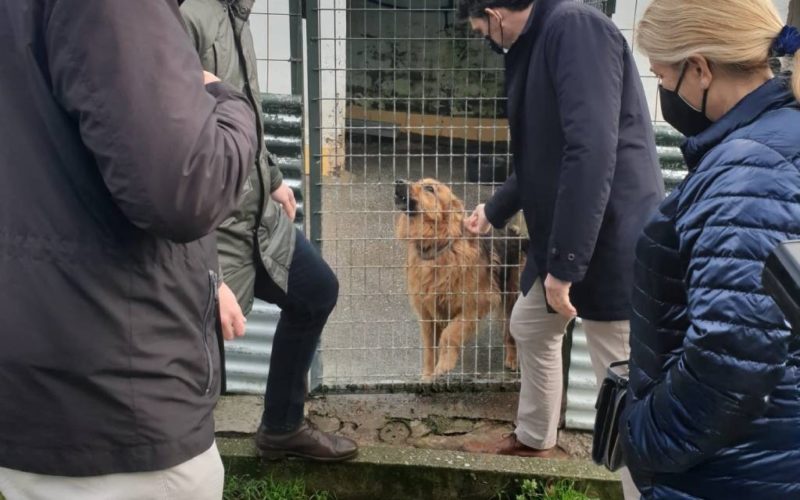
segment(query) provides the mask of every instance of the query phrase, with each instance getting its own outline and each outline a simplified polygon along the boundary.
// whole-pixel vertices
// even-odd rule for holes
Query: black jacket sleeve
[[[224,84],[203,85],[201,64],[184,30],[176,2],[172,0],[54,0],[46,31],[48,62],[55,95],[65,109],[78,121],[83,142],[92,152],[111,195],[132,223],[149,232],[177,241],[191,241],[212,232],[236,206],[238,196],[252,164],[257,147],[253,112],[244,96]]]
[[[521,208],[521,203],[518,190],[518,185],[516,173],[514,172],[509,176],[504,184],[495,192],[490,200],[485,204],[485,212],[488,220],[494,227],[499,229],[505,226],[510,218],[514,216]]]
[[[546,40],[545,52],[556,90],[562,130],[565,139],[559,183],[548,255],[548,272],[557,278],[570,282],[578,282],[583,279],[592,258],[610,194],[616,166],[620,116],[623,86],[623,58],[626,44],[621,33],[589,13],[574,10],[553,21],[553,28]]]

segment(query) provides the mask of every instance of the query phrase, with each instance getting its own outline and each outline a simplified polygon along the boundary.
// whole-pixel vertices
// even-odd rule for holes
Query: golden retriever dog
[[[396,237],[407,244],[407,277],[410,302],[420,321],[423,361],[422,377],[427,380],[446,374],[455,368],[458,362],[460,349],[477,334],[480,322],[490,314],[502,322],[506,349],[505,366],[515,371],[517,365],[516,349],[508,327],[508,320],[519,290],[519,275],[523,258],[519,239],[507,233],[492,237],[478,237],[468,234],[464,227],[465,212],[463,203],[449,187],[434,179],[424,179],[418,182],[396,181],[395,200],[397,209],[402,212],[396,217]]]

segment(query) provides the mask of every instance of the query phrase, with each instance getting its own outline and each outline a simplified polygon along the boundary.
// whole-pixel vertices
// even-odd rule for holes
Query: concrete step
[[[259,459],[252,438],[218,438],[217,443],[226,465],[227,474],[258,476],[267,475],[282,481],[300,479],[304,481],[309,491],[329,491],[339,500],[427,500],[489,500],[501,494],[515,494],[523,480],[532,478],[543,481],[565,480],[574,481],[578,490],[588,489],[589,497],[612,500],[622,499],[621,483],[618,476],[583,460],[561,460],[533,459],[449,451],[386,446],[372,446],[362,447],[358,457],[350,462],[335,464],[317,463],[299,460],[264,462]]]

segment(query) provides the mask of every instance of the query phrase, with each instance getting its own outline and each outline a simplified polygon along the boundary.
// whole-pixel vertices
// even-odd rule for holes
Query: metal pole
[[[319,31],[319,0],[310,0],[307,10],[307,58],[306,62],[308,69],[309,134],[310,158],[310,223],[310,238],[313,244],[321,251],[322,224],[321,215],[322,208],[321,141],[320,88]]]
[[[291,79],[292,95],[303,95],[303,56],[302,52],[303,46],[302,20],[304,0],[290,0],[289,10],[290,22],[290,51]]]
[[[309,199],[310,229],[310,241],[321,253],[322,223],[321,129],[320,100],[320,70],[319,47],[319,0],[309,0],[306,5],[307,55],[306,60],[308,75],[309,131],[310,165]],[[310,370],[309,390],[313,391],[322,385],[323,373],[323,367],[319,347]],[[300,80],[302,86],[302,75]]]

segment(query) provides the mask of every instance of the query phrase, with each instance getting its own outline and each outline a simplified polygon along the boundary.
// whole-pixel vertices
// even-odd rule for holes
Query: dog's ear
[[[447,188],[447,195],[448,198],[447,203],[447,208],[450,213],[456,216],[461,215],[464,211],[464,205],[460,198],[452,191],[454,190]]]

